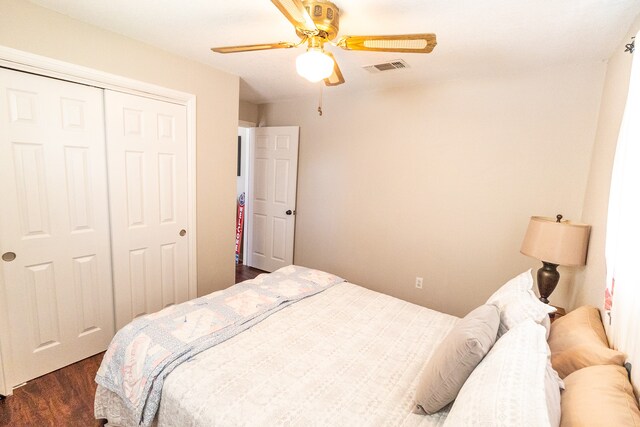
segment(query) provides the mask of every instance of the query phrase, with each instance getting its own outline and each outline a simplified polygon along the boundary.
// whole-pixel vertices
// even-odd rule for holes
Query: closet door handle
[[[186,231],[185,229],[181,229],[179,233],[180,236],[184,236],[186,235]]]
[[[10,262],[16,259],[16,254],[13,252],[6,252],[2,254],[2,260],[6,262]]]

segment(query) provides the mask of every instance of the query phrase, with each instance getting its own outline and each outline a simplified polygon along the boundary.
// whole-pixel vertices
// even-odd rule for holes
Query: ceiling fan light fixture
[[[304,53],[296,58],[296,66],[298,74],[303,77],[312,82],[317,82],[327,78],[332,75],[334,67],[334,62],[332,58],[325,54],[322,48],[311,47]]]
[[[394,35],[343,35],[337,39],[339,32],[340,9],[330,0],[270,0],[295,29],[300,42],[281,42],[233,46],[213,47],[212,51],[220,54],[267,50],[296,48],[304,44],[308,47],[307,52],[299,56],[295,62],[298,74],[311,82],[318,82],[324,79],[324,84],[329,87],[341,85],[346,82],[338,64],[330,51],[324,51],[323,47],[327,43],[347,51],[390,52],[401,53],[430,53],[437,44],[436,35],[432,33],[398,34]],[[396,66],[394,61],[389,69],[405,68],[407,67]],[[367,68],[381,71],[380,64]]]

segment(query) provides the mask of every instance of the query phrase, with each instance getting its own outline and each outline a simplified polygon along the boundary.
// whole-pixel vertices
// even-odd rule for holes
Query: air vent
[[[409,65],[403,60],[400,59],[392,61],[363,67],[363,68],[371,73],[376,73],[398,69],[409,68]]]

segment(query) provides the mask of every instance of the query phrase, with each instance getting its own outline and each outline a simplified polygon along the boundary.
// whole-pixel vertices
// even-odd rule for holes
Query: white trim
[[[11,357],[11,353],[9,329],[9,320],[7,315],[6,296],[4,285],[4,276],[2,273],[2,266],[0,266],[0,394],[7,396],[12,394],[12,387],[9,386],[11,378],[5,373],[10,373],[13,366]]]
[[[192,299],[197,296],[196,193],[196,96],[191,94],[166,88],[137,80],[26,52],[0,45],[0,67],[12,69],[87,85],[184,105],[187,107],[187,120],[188,178],[189,182],[188,197],[189,263],[189,295]],[[6,300],[4,282],[0,276],[0,336],[0,347],[3,351],[4,357],[0,357],[0,394],[7,395],[12,394],[10,371],[12,367],[9,358],[9,339],[5,331],[8,331],[8,320],[6,316],[6,310],[2,306]]]
[[[245,185],[246,190],[245,199],[245,237],[246,241],[244,258],[243,259],[243,263],[248,266],[253,266],[252,251],[252,244],[248,234],[250,224],[249,221],[250,221],[253,209],[252,197],[251,197],[253,190],[253,182],[252,175],[253,171],[252,158],[253,160],[252,148],[255,138],[255,127],[248,128],[246,150],[247,169]]]
[[[6,391],[4,371],[2,361],[2,352],[0,348],[0,394],[2,395],[6,395],[9,393]]]
[[[196,137],[197,133],[196,108],[196,97],[192,94],[186,104],[187,112],[187,138],[188,186],[188,207],[189,257],[189,299],[196,298],[197,294],[197,210],[196,198],[197,192],[196,159]]]
[[[250,146],[250,129],[255,128],[258,123],[242,120],[238,120],[238,127],[244,129],[245,143],[245,148],[241,154],[245,165],[244,183],[245,193],[245,206],[244,227],[242,247],[242,257],[244,265],[249,265],[248,252],[248,236],[247,231],[249,224],[249,219],[248,212],[249,214],[248,201],[250,197],[249,181],[248,177],[251,169],[249,161],[250,157],[247,155],[250,151],[249,144]]]
[[[144,82],[69,63],[3,46],[0,46],[0,66],[16,70],[23,71],[68,81],[127,93],[186,105],[195,95],[162,87]]]
[[[243,255],[242,257],[244,265],[248,265],[248,246],[247,230],[249,225],[247,213],[248,213],[248,209],[247,205],[250,197],[249,184],[250,162],[249,164],[250,159],[249,155],[250,149],[249,150],[251,136],[250,135],[250,130],[255,127],[255,122],[239,121],[239,127],[243,128],[245,140],[244,149],[241,154],[242,158],[241,160],[245,166],[244,170],[245,172],[243,176],[245,192],[245,206],[244,227],[242,247]]]

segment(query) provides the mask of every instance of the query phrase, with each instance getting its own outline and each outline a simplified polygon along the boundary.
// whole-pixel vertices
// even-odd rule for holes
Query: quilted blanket
[[[201,352],[238,334],[285,307],[307,297],[318,293],[345,280],[328,273],[297,266],[288,266],[268,275],[261,275],[259,280],[246,281],[221,291],[164,309],[159,312],[138,318],[120,330],[111,342],[96,376],[96,382],[119,396],[140,425],[147,426],[151,424],[158,407],[164,379],[174,368]]]
[[[458,320],[454,317],[349,283],[343,282],[283,309],[236,336],[203,352],[177,367],[165,380],[160,405],[153,425],[159,427],[222,427],[239,426],[302,427],[382,427],[442,427],[448,412],[448,407],[434,415],[420,415],[412,412],[418,379],[427,361]],[[118,395],[98,385],[95,402],[95,418],[108,419],[108,425],[115,427],[137,427],[136,423]]]

